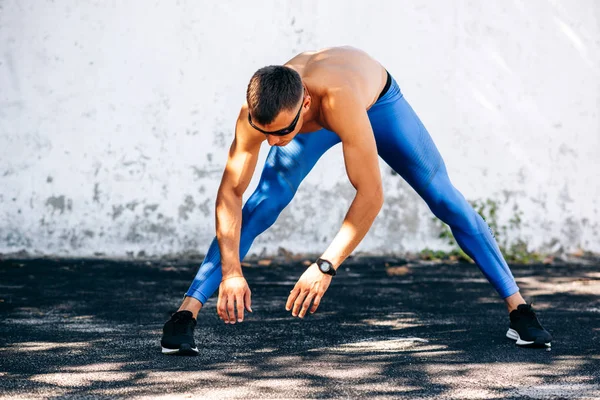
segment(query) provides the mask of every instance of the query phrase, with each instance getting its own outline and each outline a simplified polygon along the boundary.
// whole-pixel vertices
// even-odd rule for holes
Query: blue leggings
[[[502,298],[506,298],[519,290],[487,224],[452,184],[448,176],[445,164],[430,136],[416,114],[403,96],[397,83],[393,79],[390,88],[371,108],[368,113],[375,137],[379,155],[392,168],[422,197],[436,216],[449,226],[458,244],[474,261]],[[299,134],[285,147],[271,147],[257,188],[243,207],[240,247],[240,259],[244,258],[255,238],[273,224],[283,209],[289,204],[300,184],[323,154],[341,140],[334,132],[323,129],[309,134]],[[218,243],[215,237],[195,278],[186,294],[199,300],[203,304],[218,289],[222,276]]]

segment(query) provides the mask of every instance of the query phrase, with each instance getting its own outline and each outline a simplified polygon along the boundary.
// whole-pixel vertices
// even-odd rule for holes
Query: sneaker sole
[[[173,349],[162,347],[162,353],[168,355],[183,355],[194,356],[198,355],[199,351],[198,351],[197,347],[192,348],[189,344],[182,344],[179,349]]]
[[[551,347],[551,342],[543,343],[537,343],[534,341],[526,341],[521,339],[517,331],[511,328],[510,327],[506,334],[506,337],[510,339],[515,340],[517,345],[522,346],[527,346],[538,345],[547,347]]]

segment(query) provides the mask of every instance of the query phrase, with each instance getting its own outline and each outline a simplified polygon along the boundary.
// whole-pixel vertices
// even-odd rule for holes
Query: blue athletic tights
[[[444,162],[429,134],[416,114],[403,96],[397,83],[392,78],[392,84],[386,93],[369,109],[368,114],[376,140],[379,155],[392,168],[422,197],[436,216],[449,226],[458,244],[474,261],[502,298],[506,298],[519,290],[509,269],[487,224],[452,184],[448,176]],[[323,129],[309,134],[299,134],[285,147],[273,146],[270,150],[257,188],[243,207],[240,247],[240,259],[244,258],[255,238],[273,224],[283,209],[289,204],[300,184],[323,154],[341,140],[334,132]],[[218,289],[222,277],[219,248],[215,237],[210,246],[208,252],[195,278],[186,294],[199,300],[203,304]]]

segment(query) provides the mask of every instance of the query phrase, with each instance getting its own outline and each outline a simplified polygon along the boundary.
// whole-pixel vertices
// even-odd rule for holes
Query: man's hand
[[[228,323],[235,324],[236,320],[235,313],[237,309],[237,322],[242,322],[244,318],[244,307],[248,312],[252,312],[251,305],[251,291],[244,277],[242,276],[226,277],[220,282],[217,309],[218,316],[227,324]]]
[[[312,308],[310,308],[310,313],[314,313],[317,309],[321,301],[322,297],[328,288],[331,282],[332,276],[322,273],[318,267],[314,262],[302,275],[289,295],[286,305],[286,311],[292,310],[292,315],[303,318],[310,306],[311,302],[313,302]]]

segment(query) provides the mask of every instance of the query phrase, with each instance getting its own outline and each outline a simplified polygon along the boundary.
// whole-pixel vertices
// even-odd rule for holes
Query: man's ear
[[[307,112],[310,107],[312,100],[311,96],[310,95],[306,95],[308,96],[305,96],[303,104],[303,107]]]

